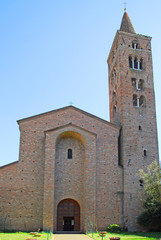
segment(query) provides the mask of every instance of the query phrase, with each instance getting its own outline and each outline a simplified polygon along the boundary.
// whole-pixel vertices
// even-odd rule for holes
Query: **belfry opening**
[[[57,209],[57,231],[80,231],[80,207],[78,203],[75,200],[71,199],[64,199],[58,204]]]

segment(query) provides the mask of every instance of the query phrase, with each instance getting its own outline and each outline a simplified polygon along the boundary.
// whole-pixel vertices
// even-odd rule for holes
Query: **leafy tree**
[[[138,223],[143,226],[156,230],[160,230],[161,226],[161,169],[157,161],[153,161],[149,166],[148,165],[147,172],[145,172],[141,169],[139,172],[140,179],[143,184],[143,198],[142,198],[144,210],[138,218]]]
[[[140,178],[143,182],[143,192],[145,196],[144,199],[147,198],[156,200],[161,202],[161,169],[157,161],[153,161],[149,166],[148,165],[147,172],[144,172],[144,170],[139,170],[139,174]]]

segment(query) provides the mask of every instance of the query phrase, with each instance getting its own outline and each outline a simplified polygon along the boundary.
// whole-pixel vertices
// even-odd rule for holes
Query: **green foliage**
[[[121,229],[119,225],[115,224],[111,224],[107,229],[107,233],[108,232],[118,233],[121,232]]]
[[[143,187],[144,185],[143,191],[144,195],[144,199],[153,199],[161,202],[161,170],[160,166],[159,166],[157,161],[153,161],[149,166],[148,165],[147,172],[145,172],[141,169],[140,171],[139,169],[139,175],[141,180],[143,180]]]
[[[138,218],[138,223],[142,226],[147,226],[151,228],[153,230],[160,230],[161,226],[161,202],[156,201],[153,199],[147,199],[144,204],[144,210]]]
[[[142,188],[143,198],[142,198],[144,210],[143,211],[140,215],[137,220],[139,225],[150,228],[152,230],[160,230],[161,228],[161,170],[157,162],[155,161],[148,166],[147,171],[146,173],[142,170],[139,171],[139,175],[140,177],[143,181],[143,190]]]

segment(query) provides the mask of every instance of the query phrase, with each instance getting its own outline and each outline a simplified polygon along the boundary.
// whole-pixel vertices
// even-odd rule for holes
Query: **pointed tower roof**
[[[128,15],[126,11],[125,12],[123,16],[120,28],[120,31],[131,33],[132,33],[136,34],[135,30]]]

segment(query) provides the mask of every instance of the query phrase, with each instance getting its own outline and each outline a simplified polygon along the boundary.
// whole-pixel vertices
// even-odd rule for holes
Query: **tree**
[[[153,161],[149,166],[148,165],[147,172],[145,172],[141,169],[142,170],[139,170],[140,181],[142,182],[143,187],[142,196],[143,206],[144,210],[138,218],[138,223],[142,226],[144,226],[154,230],[160,230],[161,226],[161,169],[157,161]]]

